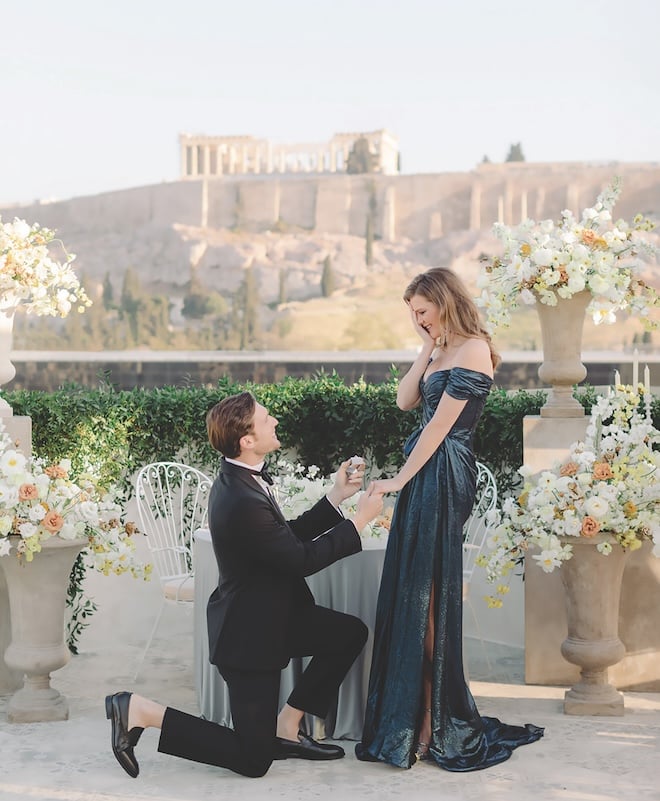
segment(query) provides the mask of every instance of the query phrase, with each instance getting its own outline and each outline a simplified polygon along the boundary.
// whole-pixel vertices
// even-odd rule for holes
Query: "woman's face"
[[[416,321],[429,335],[434,340],[443,335],[445,327],[444,317],[441,313],[440,309],[437,305],[421,295],[415,294],[410,299],[409,305]]]

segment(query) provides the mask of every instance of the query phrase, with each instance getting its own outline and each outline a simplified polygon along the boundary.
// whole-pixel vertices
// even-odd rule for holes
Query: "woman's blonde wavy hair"
[[[403,296],[404,301],[409,304],[412,297],[418,295],[439,307],[448,329],[453,333],[464,337],[484,339],[488,343],[493,367],[497,368],[501,360],[483,323],[478,308],[462,280],[450,268],[436,267],[416,276],[407,287]]]

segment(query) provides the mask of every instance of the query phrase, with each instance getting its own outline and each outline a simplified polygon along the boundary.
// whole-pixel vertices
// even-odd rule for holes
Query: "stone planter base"
[[[582,682],[578,682],[569,690],[565,693],[564,706],[564,713],[568,715],[613,716],[624,716],[624,699],[622,694],[609,684],[602,685],[586,684]]]

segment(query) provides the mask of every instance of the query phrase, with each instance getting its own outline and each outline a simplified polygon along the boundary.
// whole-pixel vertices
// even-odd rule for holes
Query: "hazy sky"
[[[220,135],[249,134],[282,142],[326,141],[335,132],[388,128],[400,137],[403,172],[469,171],[487,154],[492,161],[503,161],[512,142],[521,142],[527,161],[660,161],[660,3],[649,0],[452,0],[186,0],[112,0],[106,3],[82,0],[3,0],[0,19],[0,205],[39,198],[68,197],[178,179],[180,131]]]

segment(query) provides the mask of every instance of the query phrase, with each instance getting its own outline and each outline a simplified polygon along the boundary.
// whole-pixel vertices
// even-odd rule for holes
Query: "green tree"
[[[365,263],[370,267],[373,263],[373,244],[375,236],[375,221],[377,209],[376,189],[375,185],[372,181],[369,187],[369,202],[366,222],[365,239]]]
[[[287,299],[287,282],[288,272],[286,268],[280,268],[279,273],[279,284],[278,303],[282,304],[286,303]]]
[[[119,310],[121,319],[127,322],[131,341],[133,345],[140,344],[140,313],[143,307],[144,294],[138,277],[135,271],[130,267],[125,272],[122,287]]]
[[[239,336],[239,349],[243,350],[255,347],[258,343],[259,326],[258,322],[260,302],[258,287],[254,268],[250,265],[245,271],[245,276],[235,296],[231,318],[232,326]]]
[[[359,137],[355,142],[347,158],[346,171],[349,174],[361,174],[374,172],[376,167],[376,157],[371,151],[369,143],[366,137]]]
[[[365,263],[370,267],[373,263],[373,255],[374,225],[372,215],[367,215],[365,237]]]
[[[106,273],[103,283],[102,294],[102,300],[104,308],[107,310],[115,308],[114,297],[114,289],[110,278],[110,274]]]
[[[506,162],[524,162],[525,158],[522,150],[522,146],[520,142],[511,144],[509,152],[506,158]]]
[[[321,280],[321,290],[323,297],[330,297],[336,288],[336,280],[331,257],[328,253],[323,262],[323,268]]]

